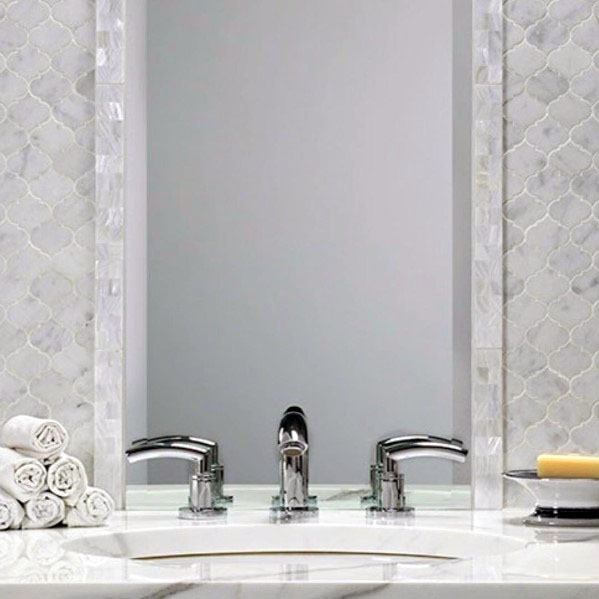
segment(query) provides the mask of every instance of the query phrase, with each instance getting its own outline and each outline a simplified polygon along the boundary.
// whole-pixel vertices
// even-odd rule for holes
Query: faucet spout
[[[281,455],[287,457],[297,457],[305,455],[309,450],[307,424],[305,415],[301,409],[293,406],[285,411],[279,425],[278,436],[278,445]]]
[[[307,420],[304,411],[296,406],[291,406],[285,410],[278,427],[277,444],[279,455],[279,468],[280,490],[277,500],[278,504],[275,509],[286,514],[296,511],[316,511],[309,495],[309,449]]]

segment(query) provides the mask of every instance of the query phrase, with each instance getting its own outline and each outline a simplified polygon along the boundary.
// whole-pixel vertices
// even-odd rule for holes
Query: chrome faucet
[[[189,478],[189,490],[188,505],[179,509],[179,517],[185,519],[197,519],[225,513],[227,509],[222,504],[233,499],[222,494],[224,474],[223,466],[218,463],[218,445],[214,442],[209,440],[179,435],[167,435],[148,439],[139,439],[133,442],[131,447],[125,452],[129,462],[134,463],[147,460],[168,458],[183,459],[193,463]]]
[[[278,519],[285,519],[294,515],[315,513],[317,510],[315,497],[309,495],[309,453],[308,430],[306,416],[301,407],[291,406],[285,410],[278,427],[277,443],[279,458],[279,478],[280,482],[279,495],[273,498],[273,505],[272,510]]]
[[[427,457],[445,459],[463,463],[468,453],[460,440],[443,438],[430,435],[407,435],[387,438],[377,442],[376,449],[375,463],[371,467],[370,475],[371,487],[371,494],[362,500],[371,504],[367,509],[372,512],[396,513],[412,511],[414,509],[406,504],[404,476],[399,470],[399,463],[406,459]]]

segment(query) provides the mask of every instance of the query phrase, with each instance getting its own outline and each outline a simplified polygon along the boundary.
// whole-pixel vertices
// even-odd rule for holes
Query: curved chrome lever
[[[385,469],[392,469],[397,467],[389,462],[395,463],[406,459],[419,458],[435,458],[446,459],[464,463],[468,452],[461,444],[457,445],[450,442],[446,442],[427,440],[406,441],[387,444],[383,444],[382,449]]]
[[[152,443],[132,445],[125,453],[130,463],[163,458],[181,459],[194,463],[194,469],[189,478],[189,489],[188,506],[179,509],[179,517],[186,519],[196,519],[208,516],[222,514],[227,511],[225,507],[217,505],[218,497],[216,493],[216,478],[211,466],[211,449],[185,442],[171,441],[167,443]]]
[[[208,439],[184,435],[164,435],[156,437],[136,439],[132,443],[132,447],[145,447],[158,444],[168,447],[175,443],[180,446],[200,447],[209,450],[208,461],[209,467],[215,475],[215,494],[217,501],[229,503],[233,502],[233,497],[229,495],[224,495],[224,467],[220,464],[218,459],[219,453],[218,443]]]
[[[165,458],[182,459],[196,463],[198,473],[207,471],[210,454],[209,450],[198,446],[182,445],[173,442],[172,444],[149,443],[144,445],[136,445],[128,449],[125,453],[129,462],[132,463],[149,460]]]
[[[378,442],[376,448],[376,462],[371,468],[371,477],[372,495],[364,499],[375,504],[367,509],[376,512],[404,512],[413,509],[406,506],[404,486],[404,476],[399,471],[399,464],[402,460],[417,458],[431,458],[446,459],[458,462],[465,462],[468,451],[459,439],[450,439],[429,435],[407,435],[405,436],[391,437]]]
[[[425,434],[409,434],[389,437],[379,440],[376,445],[375,462],[371,465],[370,472],[370,494],[366,496],[362,497],[362,502],[368,504],[377,500],[377,487],[382,473],[385,460],[385,450],[389,448],[402,446],[406,444],[414,443],[423,441],[436,442],[450,445],[453,447],[463,447],[462,441],[458,439]]]
[[[186,435],[162,435],[150,438],[142,438],[132,441],[132,446],[145,445],[159,443],[181,442],[193,444],[211,449],[213,461],[218,463],[218,445],[215,441]]]
[[[376,456],[377,462],[382,462],[385,448],[408,443],[412,443],[422,441],[429,441],[447,444],[451,444],[452,446],[463,447],[463,442],[458,439],[451,439],[443,437],[423,434],[414,434],[412,435],[407,435],[391,437],[380,440],[377,444],[376,449]]]

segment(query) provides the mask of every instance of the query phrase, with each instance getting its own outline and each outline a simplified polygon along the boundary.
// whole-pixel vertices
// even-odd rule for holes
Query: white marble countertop
[[[518,524],[523,512],[418,511],[413,518],[401,519],[392,524],[369,522],[361,511],[322,511],[316,523],[271,525],[265,510],[231,510],[226,521],[218,524],[192,523],[178,520],[175,512],[118,512],[103,529],[55,529],[43,531],[9,531],[0,533],[0,597],[14,599],[37,597],[46,599],[147,598],[208,598],[212,599],[361,597],[444,598],[494,597],[582,598],[599,596],[599,529],[535,529]],[[350,530],[356,526],[382,526],[387,539],[408,533],[415,544],[432,529],[449,538],[470,531],[483,534],[489,545],[480,556],[458,560],[430,560],[424,563],[385,556],[300,556],[296,555],[256,556],[240,566],[239,556],[194,558],[170,563],[123,558],[135,544],[127,540],[139,532],[137,543],[146,538],[156,544],[167,535],[219,535],[217,528],[225,526],[260,532],[266,526],[309,527],[293,529],[299,534],[309,533],[310,527],[319,526],[331,531]],[[493,543],[497,542],[492,535],[504,535],[512,546],[509,551],[493,555]]]

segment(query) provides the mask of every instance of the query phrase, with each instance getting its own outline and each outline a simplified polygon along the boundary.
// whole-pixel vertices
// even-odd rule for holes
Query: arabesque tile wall
[[[88,0],[1,0],[0,5],[0,421],[16,413],[55,417],[66,425],[71,435],[70,451],[81,458],[91,473],[94,442],[94,222],[94,140],[95,2]]]
[[[507,468],[534,467],[537,453],[577,451],[599,454],[599,0],[512,0],[504,4],[504,153],[505,397],[505,456]]]

